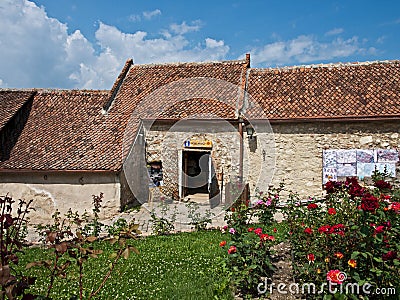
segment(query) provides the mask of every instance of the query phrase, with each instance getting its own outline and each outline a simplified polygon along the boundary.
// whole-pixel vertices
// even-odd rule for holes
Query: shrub
[[[373,178],[374,186],[370,187],[359,183],[356,178],[348,178],[343,182],[329,182],[325,185],[326,195],[324,205],[312,203],[307,206],[300,206],[298,197],[291,195],[290,205],[285,209],[290,228],[290,239],[293,251],[293,265],[296,278],[301,283],[313,283],[319,288],[323,284],[340,286],[344,289],[352,284],[358,285],[362,294],[362,287],[368,284],[371,292],[378,288],[398,288],[400,284],[399,258],[400,250],[400,230],[399,226],[400,212],[398,205],[399,199],[399,188],[392,185],[382,179],[382,174],[376,173]],[[358,295],[342,292],[340,296],[344,299],[349,298],[357,299]],[[372,296],[364,292],[363,299],[372,299]],[[331,292],[325,289],[325,293],[330,294],[335,290],[331,288]],[[324,295],[314,295],[316,299]]]
[[[19,199],[16,213],[13,217],[13,206],[16,201],[7,195],[0,198],[0,248],[1,252],[0,279],[1,290],[0,293],[1,300],[6,296],[10,299],[15,299],[19,296],[24,295],[25,300],[33,295],[25,294],[25,290],[35,282],[35,278],[23,276],[22,274],[16,272],[14,266],[19,263],[18,253],[22,251],[24,240],[24,228],[26,228],[27,219],[27,215],[31,210],[30,206],[33,200],[26,202],[23,200]]]
[[[271,261],[272,247],[275,243],[275,237],[269,233],[265,232],[265,228],[274,222],[273,218],[280,198],[280,192],[284,189],[282,184],[278,189],[272,188],[265,194],[262,192],[256,192],[257,201],[254,206],[251,206],[249,201],[237,203],[226,213],[225,219],[227,222],[227,226],[223,228],[224,233],[229,234],[229,242],[223,241],[219,245],[226,249],[227,254],[221,266],[229,279],[224,286],[230,286],[245,297],[258,296],[258,286],[265,278],[269,278],[273,274],[274,267]],[[258,225],[252,225],[255,216],[258,217]]]
[[[176,218],[178,214],[176,206],[174,206],[174,208],[172,212],[170,212],[170,209],[169,204],[165,203],[165,201],[162,201],[159,206],[160,210],[160,214],[157,214],[155,210],[153,209],[150,213],[151,220],[152,224],[151,227],[154,235],[166,235],[172,233],[175,228],[174,224],[176,220]]]
[[[188,202],[190,203],[185,204],[185,205],[188,210],[188,217],[191,221],[189,224],[194,226],[195,231],[206,230],[208,224],[211,224],[212,220],[211,219],[214,215],[209,209],[205,211],[204,215],[199,211],[200,205],[197,203]]]

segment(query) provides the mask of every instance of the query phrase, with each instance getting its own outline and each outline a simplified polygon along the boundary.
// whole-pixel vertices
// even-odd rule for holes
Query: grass
[[[225,255],[225,251],[219,247],[219,242],[225,237],[218,231],[184,233],[166,236],[153,236],[140,240],[131,242],[140,250],[140,255],[133,254],[126,260],[122,259],[118,264],[115,271],[96,299],[212,299],[215,288],[219,285],[223,275],[219,270],[219,261]],[[108,269],[111,261],[112,246],[105,242],[99,242],[96,246],[105,252],[97,259],[89,259],[84,268],[84,284],[87,288],[84,292],[87,297],[91,289],[97,286]],[[67,279],[57,279],[50,297],[54,299],[69,299],[74,295],[78,295],[78,274],[76,268],[73,272],[69,272]],[[32,292],[45,296],[49,280],[49,271],[41,267],[37,267],[23,272],[38,277]],[[29,261],[49,259],[51,251],[38,248],[26,249],[25,254],[20,255],[20,266],[25,266]],[[228,291],[222,298],[227,299],[233,299]]]
[[[221,261],[226,255],[227,248],[220,248],[219,243],[223,240],[229,241],[230,234],[223,234],[218,230],[183,233],[165,236],[151,236],[131,242],[140,252],[139,256],[133,253],[127,260],[121,259],[104,287],[95,299],[214,299],[215,293],[218,289],[218,299],[234,299],[229,290],[220,289],[227,281],[221,267]],[[112,260],[110,256],[114,247],[105,241],[94,243],[95,247],[104,251],[97,259],[89,259],[84,266],[84,299],[88,296],[91,290],[97,288],[103,277],[107,272]],[[29,248],[19,255],[21,272],[37,277],[36,284],[30,289],[33,294],[45,295],[48,287],[50,271],[41,267],[36,267],[25,271],[24,266],[29,262],[48,259],[52,259],[51,250],[39,248]],[[53,299],[70,299],[78,294],[78,272],[75,266],[65,279],[57,278],[50,296]],[[278,243],[287,239],[287,230],[286,223],[279,223],[267,227],[262,225],[263,231],[274,235]],[[255,228],[259,226],[252,224]]]

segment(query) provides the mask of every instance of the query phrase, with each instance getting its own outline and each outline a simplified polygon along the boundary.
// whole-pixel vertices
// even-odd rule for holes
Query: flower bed
[[[392,294],[399,295],[400,277],[400,230],[399,226],[400,214],[400,189],[385,181],[382,174],[376,173],[373,179],[374,186],[370,187],[360,184],[356,178],[348,178],[343,182],[328,182],[325,187],[327,193],[324,205],[313,203],[303,206],[298,205],[298,198],[292,194],[290,204],[285,210],[290,229],[290,239],[293,252],[293,265],[295,277],[298,281],[300,289],[305,286],[309,297],[328,299],[336,294],[342,299],[350,298],[357,299],[363,295],[364,299],[382,299],[385,295]],[[372,294],[382,292],[378,296]]]

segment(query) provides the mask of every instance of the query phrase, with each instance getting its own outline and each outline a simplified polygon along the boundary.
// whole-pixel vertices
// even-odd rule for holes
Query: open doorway
[[[211,151],[183,151],[182,170],[183,176],[183,180],[182,184],[183,188],[183,197],[188,195],[199,194],[209,194],[209,187],[211,167]]]

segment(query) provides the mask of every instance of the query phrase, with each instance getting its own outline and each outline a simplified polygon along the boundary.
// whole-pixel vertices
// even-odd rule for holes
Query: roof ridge
[[[84,89],[68,89],[48,88],[0,88],[0,92],[4,91],[17,92],[57,92],[61,93],[62,92],[81,92],[88,93],[86,92],[103,93],[108,93],[111,91],[109,90],[104,90]]]
[[[306,69],[329,68],[339,68],[353,66],[364,66],[378,64],[389,64],[400,63],[400,60],[375,60],[375,61],[353,62],[349,62],[341,63],[343,62],[331,63],[312,64],[306,65],[300,65],[276,67],[254,68],[250,68],[250,70],[261,71],[287,71],[299,69]]]
[[[39,88],[41,89],[37,89],[33,90],[36,91],[39,93],[81,93],[104,93],[106,94],[110,92],[110,90],[101,90],[83,89],[59,89],[43,88]]]
[[[217,60],[212,61],[192,62],[172,62],[158,63],[138,64],[134,64],[133,67],[147,68],[161,66],[191,66],[213,64],[242,64],[247,63],[247,59],[244,59],[240,60],[233,60],[215,61]]]
[[[0,88],[0,92],[6,91],[7,92],[33,92],[38,90],[34,88]]]

